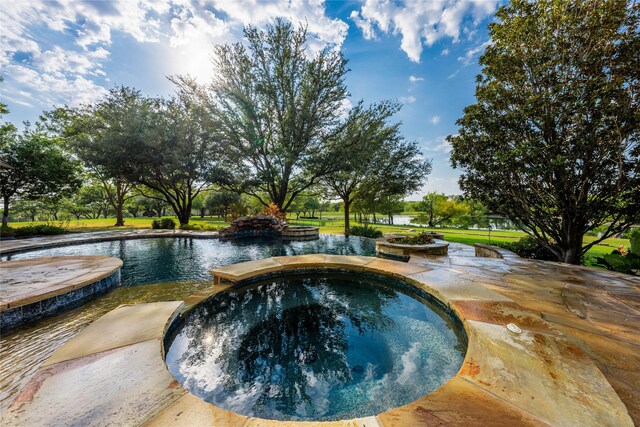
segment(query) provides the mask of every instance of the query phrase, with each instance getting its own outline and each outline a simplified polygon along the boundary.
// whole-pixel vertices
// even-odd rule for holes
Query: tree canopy
[[[462,201],[447,196],[442,193],[434,192],[428,192],[416,206],[418,210],[424,213],[417,216],[412,222],[426,224],[430,227],[434,227],[446,223],[454,218],[460,217],[469,213],[469,206]]]
[[[139,91],[126,87],[114,87],[105,98],[94,104],[90,104],[77,108],[61,108],[49,114],[52,126],[56,127],[93,177],[101,183],[107,200],[116,213],[116,226],[124,226],[123,206],[128,199],[133,196],[132,188],[134,183],[124,175],[126,175],[124,158],[129,154],[121,149],[126,146],[134,147],[142,143],[148,130],[150,113],[150,103]]]
[[[305,27],[296,27],[283,20],[278,20],[264,31],[250,26],[244,29],[247,44],[227,44],[215,46],[214,57],[216,73],[216,80],[208,88],[198,88],[191,82],[182,78],[182,83],[200,94],[213,121],[216,132],[225,148],[224,154],[233,177],[225,185],[230,189],[255,196],[265,206],[272,202],[285,212],[295,198],[316,183],[323,176],[335,170],[329,148],[339,123],[341,111],[347,95],[344,79],[346,72],[346,61],[340,52],[328,47],[311,56],[307,45],[308,35]]]
[[[73,160],[70,155],[63,150],[58,140],[44,130],[40,125],[33,127],[27,126],[21,134],[14,129],[9,129],[3,133],[0,148],[0,158],[12,167],[0,169],[0,195],[3,200],[3,212],[2,225],[7,226],[8,222],[10,203],[13,198],[33,199],[46,197],[49,201],[53,200],[58,201],[63,197],[74,192],[81,184],[79,163]]]
[[[465,193],[485,203],[489,208],[523,224],[527,233],[555,252],[559,260],[569,263],[579,263],[582,255],[595,244],[625,229],[640,219],[640,148],[639,141],[640,38],[638,5],[614,0],[597,2],[560,0],[514,0],[497,11],[496,21],[489,26],[491,42],[480,59],[482,70],[477,79],[476,103],[465,108],[463,117],[458,120],[459,134],[447,138],[453,145],[452,165],[462,169],[460,184]],[[601,237],[583,246],[583,234],[598,227],[605,227]]]
[[[423,160],[417,143],[405,141],[399,131],[399,123],[389,123],[390,118],[401,108],[398,104],[390,102],[382,102],[365,108],[362,103],[357,104],[350,112],[345,124],[335,138],[339,142],[334,149],[333,157],[337,170],[323,177],[321,182],[328,187],[330,196],[339,198],[343,201],[345,220],[345,234],[349,235],[350,219],[350,205],[359,198],[366,198],[380,201],[386,198],[397,196],[403,196],[416,190],[426,179],[431,170],[430,161]]]

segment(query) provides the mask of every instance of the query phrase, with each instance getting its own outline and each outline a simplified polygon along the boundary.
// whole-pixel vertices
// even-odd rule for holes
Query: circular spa
[[[246,284],[240,283],[213,296],[186,313],[165,338],[167,367],[177,380],[193,394],[219,407],[244,415],[268,419],[327,421],[369,416],[409,403],[438,388],[458,372],[466,351],[466,336],[459,320],[437,301],[405,283],[378,275],[338,272],[310,274],[306,271]]]

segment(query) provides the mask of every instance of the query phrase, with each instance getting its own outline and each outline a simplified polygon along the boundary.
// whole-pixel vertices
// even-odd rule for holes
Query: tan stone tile
[[[430,268],[425,266],[401,262],[402,261],[394,261],[382,259],[375,259],[363,266],[366,271],[381,272],[391,275],[401,277],[432,270]]]
[[[153,303],[121,306],[108,313],[88,326],[55,352],[42,364],[45,366],[132,344],[154,339],[162,338],[166,325],[183,303],[179,301],[170,301]]]
[[[509,274],[504,277],[504,281],[508,283],[510,286],[523,291],[530,292],[550,292],[556,289],[563,289],[567,284],[561,280],[552,278],[538,274],[527,275]]]
[[[37,426],[105,425],[138,425],[186,393],[168,372],[160,355],[161,340],[151,340],[51,366],[40,370],[10,407],[5,420],[6,425]]]
[[[640,425],[640,401],[637,397],[640,393],[640,346],[635,345],[615,339],[613,335],[607,336],[596,334],[565,326],[557,327],[564,333],[568,340],[583,350],[593,359],[600,370],[607,379],[627,408],[636,425]]]
[[[283,265],[283,269],[285,270],[289,269],[304,268],[323,267],[325,263],[326,254],[307,254],[309,255],[288,256],[276,257],[272,258]]]
[[[485,287],[480,284],[464,279],[462,274],[456,273],[449,273],[442,269],[410,275],[410,278],[424,284],[438,295],[449,301],[458,300],[475,300],[498,301],[511,301],[511,299]]]
[[[368,264],[377,259],[373,257],[357,256],[333,255],[326,255],[324,263],[328,267],[346,268],[353,269],[362,269],[363,266]]]
[[[221,280],[238,281],[255,276],[280,271],[284,268],[279,262],[272,258],[263,259],[230,265],[216,269],[210,270],[209,273],[214,276],[214,280]]]
[[[182,426],[190,427],[207,426],[241,427],[247,419],[247,417],[228,411],[222,409],[204,401],[189,393],[187,393],[164,409],[143,425],[147,427]]]
[[[619,314],[614,312],[610,313],[610,317],[609,321],[598,321],[594,319],[581,319],[573,313],[567,310],[562,311],[558,310],[554,311],[549,310],[550,307],[546,306],[541,316],[543,319],[552,324],[570,327],[588,332],[604,335],[611,334],[620,340],[635,344],[640,346],[640,336],[637,328],[634,323],[624,323],[625,316]]]
[[[408,426],[466,426],[471,427],[478,426],[482,427],[493,426],[545,426],[549,424],[532,415],[485,391],[473,384],[461,378],[454,377],[442,387],[410,404],[379,414],[377,417],[383,427]]]
[[[513,302],[499,301],[501,302],[485,301],[467,301],[454,301],[452,304],[463,319],[491,323],[504,326],[510,323],[514,323],[522,329],[526,331],[556,334],[560,333],[541,318]]]
[[[499,397],[554,425],[605,425],[628,426],[633,425],[624,405],[606,379],[585,353],[560,337],[524,331],[520,336],[510,332],[503,326],[469,320],[468,324],[469,346],[466,358],[458,375]]]
[[[607,379],[620,398],[626,406],[629,414],[636,426],[640,425],[640,399],[638,399],[640,392],[638,388],[630,386],[626,380],[627,376],[621,378],[608,372],[605,375]],[[639,374],[636,370],[635,374],[636,380]]]

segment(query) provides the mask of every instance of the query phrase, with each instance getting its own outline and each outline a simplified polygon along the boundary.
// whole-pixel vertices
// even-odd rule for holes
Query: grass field
[[[513,242],[526,235],[523,231],[508,231],[492,230],[489,236],[488,230],[471,230],[440,228],[431,229],[406,225],[374,225],[385,233],[411,234],[423,231],[436,231],[445,234],[445,240],[472,245],[476,243],[494,244],[498,242]],[[323,213],[322,219],[310,220],[306,219],[296,220],[295,216],[287,218],[291,224],[320,226],[321,233],[332,234],[342,234],[344,230],[344,221],[341,213]],[[101,218],[99,219],[88,219],[48,222],[56,225],[60,223],[71,232],[102,231],[116,229],[114,218]],[[593,257],[600,256],[607,254],[621,245],[628,245],[630,241],[623,239],[609,238],[590,249],[587,253],[587,264],[590,265]],[[192,217],[191,224],[204,224],[220,228],[228,225],[223,219],[215,217]],[[151,228],[152,218],[126,218],[124,227],[117,228]],[[15,222],[8,224],[12,227],[17,227],[45,223],[43,220],[35,222]],[[585,243],[593,241],[595,237],[585,236]],[[352,226],[360,224],[352,221]]]

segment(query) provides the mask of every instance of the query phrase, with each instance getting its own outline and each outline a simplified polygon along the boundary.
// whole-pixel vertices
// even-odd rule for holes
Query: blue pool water
[[[28,258],[54,256],[102,255],[118,257],[124,261],[121,272],[122,284],[126,286],[155,283],[201,280],[211,281],[208,270],[225,265],[276,256],[284,256],[323,253],[330,254],[375,256],[375,240],[353,236],[321,235],[319,239],[314,241],[286,242],[275,239],[251,238],[232,240],[181,238],[159,238],[135,240],[125,240],[75,245],[30,251],[7,256],[2,260],[15,260]]]
[[[216,295],[190,312],[168,340],[166,361],[170,371],[190,392],[211,403],[243,415],[280,420],[334,420],[368,416],[408,403],[437,388],[457,373],[462,363],[466,346],[464,334],[459,324],[440,308],[409,292],[406,287],[375,276],[346,274],[319,274],[272,279]]]

